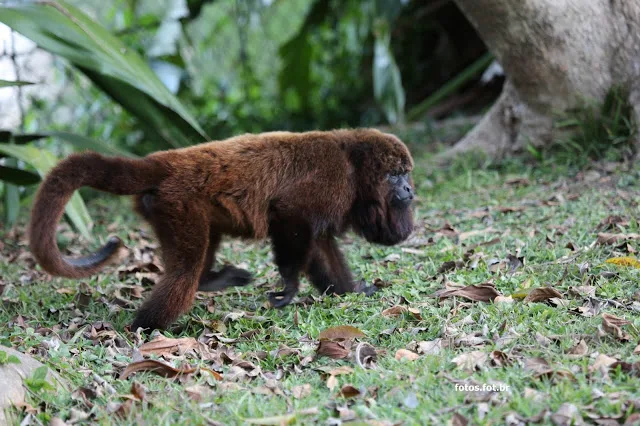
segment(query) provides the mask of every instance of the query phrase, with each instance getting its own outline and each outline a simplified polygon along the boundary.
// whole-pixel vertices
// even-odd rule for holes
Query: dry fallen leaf
[[[510,360],[508,355],[504,352],[499,350],[495,350],[491,352],[489,356],[491,360],[492,364],[498,367],[507,366],[511,364],[511,360]]]
[[[362,331],[355,327],[346,325],[329,328],[321,331],[318,337],[318,340],[334,341],[347,340],[366,336]]]
[[[575,405],[567,403],[563,403],[559,408],[556,413],[552,414],[551,417],[552,422],[557,426],[563,426],[580,425],[584,424],[584,423],[579,410]]]
[[[312,390],[311,385],[309,384],[305,384],[301,385],[298,385],[293,387],[291,391],[292,394],[294,398],[298,399],[302,399],[310,395]]]
[[[359,396],[361,394],[359,390],[353,386],[349,384],[342,386],[341,390],[340,388],[340,393],[342,397],[347,398],[351,398]]]
[[[618,361],[616,358],[610,357],[604,354],[599,354],[593,364],[589,367],[589,371],[592,373],[596,371],[600,371],[601,373],[605,373],[611,365]]]
[[[626,333],[622,331],[621,327],[625,325],[631,324],[631,322],[622,318],[617,317],[613,315],[606,313],[602,313],[602,327],[605,332],[617,338],[617,339],[626,341],[630,340],[630,336]]]
[[[562,299],[562,294],[555,289],[550,287],[544,287],[540,288],[535,288],[531,289],[523,301],[526,302],[540,302],[549,300],[555,298]]]
[[[194,338],[187,337],[181,338],[168,338],[162,335],[159,335],[151,341],[141,345],[138,350],[142,356],[154,354],[160,356],[165,356],[175,354],[181,355],[190,350],[200,348],[200,343]]]
[[[493,302],[496,304],[501,303],[510,304],[514,303],[514,300],[512,296],[497,296],[494,300]]]
[[[421,356],[416,353],[405,349],[400,349],[396,352],[395,357],[395,359],[399,361],[413,361],[419,358]]]
[[[418,342],[418,353],[426,355],[439,355],[443,347],[442,340],[438,338],[432,341],[424,341]]]
[[[299,420],[301,424],[305,424],[299,417],[303,416],[312,415],[316,415],[319,411],[317,407],[306,409],[282,415],[259,418],[243,418],[241,423],[258,425],[279,426],[290,424],[298,420]]]
[[[469,423],[468,419],[456,412],[457,413],[454,413],[452,418],[450,422],[449,421],[450,426],[467,426]]]
[[[623,234],[607,233],[598,233],[596,243],[601,245],[612,244],[618,244],[625,241],[632,240],[636,240],[640,239],[640,234],[636,233]]]
[[[465,287],[454,289],[446,289],[438,290],[433,295],[442,299],[455,296],[459,296],[470,300],[486,302],[493,301],[496,297],[501,295],[496,289],[493,283],[488,282],[476,285],[470,285]]]
[[[467,371],[474,371],[483,367],[489,356],[484,352],[480,351],[473,351],[461,354],[451,360],[460,368]]]
[[[578,344],[577,344],[566,352],[566,353],[572,357],[582,357],[588,354],[588,347],[584,339],[581,339]]]
[[[173,377],[188,374],[192,374],[198,370],[190,367],[186,368],[175,368],[168,364],[157,360],[144,360],[130,363],[120,375],[120,379],[124,380],[134,373],[148,371],[153,372],[164,377]]]
[[[538,373],[547,372],[551,370],[549,363],[544,359],[540,357],[534,357],[532,358],[526,358],[525,361],[524,369],[531,372]]]
[[[597,287],[595,286],[586,285],[584,286],[570,286],[568,290],[570,294],[571,294],[583,297],[595,297],[595,295]]]
[[[317,349],[317,354],[321,356],[326,356],[335,359],[343,359],[349,357],[351,351],[350,350],[351,342],[337,342],[325,340],[321,340]]]
[[[402,315],[407,312],[408,312],[408,308],[404,306],[400,305],[396,305],[394,306],[386,309],[382,311],[381,315],[384,317],[398,317]]]

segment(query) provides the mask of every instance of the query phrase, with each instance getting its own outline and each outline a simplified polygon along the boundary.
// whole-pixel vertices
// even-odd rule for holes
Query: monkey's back
[[[278,132],[242,135],[222,141],[205,143],[186,148],[155,153],[149,157],[166,164],[170,172],[156,190],[165,197],[198,202],[206,200],[220,220],[225,219],[237,228],[237,234],[261,239],[267,236],[270,211],[275,211],[308,219],[316,233],[324,232],[327,226],[344,228],[343,220],[355,197],[353,170],[343,148],[345,131],[296,133]],[[332,229],[334,233],[343,229]]]

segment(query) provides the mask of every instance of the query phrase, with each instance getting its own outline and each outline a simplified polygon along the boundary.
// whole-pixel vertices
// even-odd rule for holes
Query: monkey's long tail
[[[74,258],[63,256],[58,248],[56,240],[56,228],[66,205],[75,190],[84,186],[119,195],[133,195],[152,188],[166,176],[166,169],[156,160],[148,158],[138,159],[131,159],[120,157],[108,157],[95,153],[72,154],[51,170],[38,190],[33,207],[29,227],[29,243],[31,251],[42,268],[52,275],[74,278],[84,278],[96,273],[117,256],[122,243],[118,237],[111,238],[105,246],[90,255]]]

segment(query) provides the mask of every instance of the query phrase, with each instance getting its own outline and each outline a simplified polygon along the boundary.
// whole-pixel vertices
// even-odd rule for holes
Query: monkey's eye
[[[402,175],[393,173],[389,175],[388,175],[387,179],[390,183],[394,184],[398,182],[400,178],[400,176]]]

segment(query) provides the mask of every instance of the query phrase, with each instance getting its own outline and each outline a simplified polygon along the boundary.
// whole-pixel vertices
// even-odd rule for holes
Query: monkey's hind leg
[[[218,271],[212,271],[210,270],[215,262],[215,254],[219,246],[221,239],[221,233],[215,232],[211,232],[208,250],[205,259],[205,265],[199,281],[198,291],[210,292],[215,291],[219,291],[229,287],[238,286],[243,286],[247,285],[252,281],[252,277],[251,273],[243,269],[230,265],[225,265]]]
[[[191,307],[205,263],[206,254],[209,243],[209,227],[205,212],[198,210],[197,206],[184,203],[179,206],[164,205],[162,210],[154,213],[152,222],[161,244],[163,262],[165,267],[165,274],[155,286],[151,294],[142,305],[138,311],[132,326],[132,331],[140,327],[147,329],[164,329],[173,323],[179,316]]]
[[[270,223],[269,231],[272,242],[275,260],[284,283],[284,291],[268,293],[269,300],[273,307],[277,308],[281,308],[289,304],[297,294],[299,289],[299,276],[307,261],[310,248],[312,235],[310,227],[304,222],[293,220],[284,220],[280,219]]]

